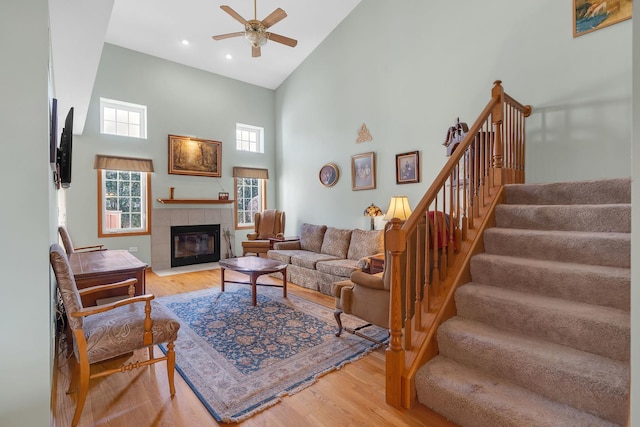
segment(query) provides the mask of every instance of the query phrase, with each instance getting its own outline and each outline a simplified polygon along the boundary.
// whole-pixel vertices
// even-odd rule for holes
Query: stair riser
[[[511,204],[601,204],[631,203],[631,182],[629,178],[621,178],[619,179],[588,181],[569,183],[533,184],[517,185],[506,185],[506,203]]]
[[[630,268],[630,237],[623,234],[610,235],[602,233],[604,235],[591,234],[571,236],[557,232],[544,232],[532,233],[521,230],[490,228],[484,232],[484,243],[486,252],[500,255],[509,255],[519,257],[587,264]],[[617,254],[626,254],[621,257]]]
[[[508,295],[503,297],[495,293],[478,292],[478,285],[470,284],[461,287],[455,294],[455,298],[458,315],[463,318],[487,324],[497,328],[518,332],[523,335],[534,337],[617,360],[628,361],[630,354],[630,329],[629,316],[618,312],[617,316],[604,313],[597,309],[582,310],[583,306],[574,307],[568,306],[566,308],[558,304],[545,306],[544,302],[524,298],[517,300]]]
[[[461,426],[470,427],[504,426],[587,427],[614,427],[618,425],[560,403],[551,401],[525,389],[460,365],[442,356],[438,356],[420,369],[416,377],[416,385],[419,401]]]
[[[541,230],[585,231],[594,232],[612,232],[631,233],[631,205],[596,205],[554,206],[518,205],[498,205],[496,209],[496,227]]]
[[[498,341],[493,337],[465,333],[465,331],[443,326],[438,329],[438,343],[441,355],[464,365],[506,380],[550,399],[567,404],[605,419],[621,424],[625,422],[628,395],[626,385],[608,381],[600,381],[595,377],[582,376],[579,371],[554,364],[553,355],[547,360],[522,348],[512,345],[513,341]]]
[[[614,268],[610,272],[594,269],[588,266],[581,268],[579,264],[560,265],[550,265],[542,261],[534,265],[530,261],[513,257],[498,257],[482,254],[471,259],[471,272],[474,282],[483,283],[510,289],[585,303],[606,306],[630,311],[630,270]]]

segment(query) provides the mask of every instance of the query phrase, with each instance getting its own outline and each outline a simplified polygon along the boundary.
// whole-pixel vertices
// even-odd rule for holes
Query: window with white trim
[[[266,180],[257,178],[245,178],[235,177],[236,197],[236,228],[238,229],[254,227],[254,217],[256,212],[261,212],[266,208],[265,195],[265,186]]]
[[[99,206],[99,237],[105,237],[119,235],[133,235],[150,234],[150,196],[151,190],[150,173],[137,171],[107,170],[98,170]]]
[[[100,133],[106,134],[145,139],[147,138],[147,106],[104,98],[100,98]]]
[[[263,138],[264,132],[264,128],[238,123],[236,125],[236,149],[239,151],[246,151],[260,153],[264,153],[264,143]]]

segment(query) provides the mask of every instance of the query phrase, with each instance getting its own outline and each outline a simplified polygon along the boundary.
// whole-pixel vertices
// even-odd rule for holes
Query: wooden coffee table
[[[225,269],[227,269],[249,275],[250,282],[227,281],[231,283],[251,284],[252,300],[253,307],[257,305],[257,285],[266,286],[279,286],[281,285],[257,283],[258,277],[265,274],[279,272],[283,274],[283,297],[287,298],[287,278],[286,276],[287,264],[273,260],[259,257],[242,257],[220,260],[219,264],[221,268],[221,291],[225,292]]]

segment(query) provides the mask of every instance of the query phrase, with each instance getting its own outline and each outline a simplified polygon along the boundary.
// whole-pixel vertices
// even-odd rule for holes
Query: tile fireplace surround
[[[220,258],[223,259],[227,257],[226,241],[224,239],[224,233],[227,229],[231,231],[231,245],[235,252],[235,237],[233,219],[233,211],[229,206],[223,207],[199,208],[154,208],[152,212],[151,259],[151,268],[156,271],[171,269],[171,238],[170,227],[188,225],[220,224],[220,243],[221,249]]]

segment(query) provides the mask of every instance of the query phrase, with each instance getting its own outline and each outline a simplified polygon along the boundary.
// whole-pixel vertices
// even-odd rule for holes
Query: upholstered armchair
[[[270,248],[269,238],[284,238],[285,222],[285,213],[281,211],[273,209],[269,209],[262,212],[257,212],[254,217],[255,231],[247,235],[247,241],[242,242],[243,252],[243,257],[248,253],[254,253],[258,256],[265,254]]]
[[[353,271],[349,280],[333,283],[332,292],[335,298],[335,308],[334,315],[338,325],[336,336],[340,336],[343,330],[374,342],[379,342],[364,334],[360,334],[360,330],[373,324],[388,329],[389,325],[389,309],[391,277],[389,267],[391,261],[389,252],[385,251],[385,268],[383,272],[371,275],[362,271]],[[369,323],[354,329],[343,327],[340,316],[343,312],[360,318]]]
[[[73,335],[73,349],[76,361],[68,393],[78,391],[76,407],[71,425],[76,426],[80,419],[91,379],[126,371],[163,361],[167,362],[168,381],[171,397],[175,394],[174,378],[175,362],[174,342],[177,337],[180,325],[177,319],[172,313],[155,302],[152,294],[133,296],[136,279],[110,284],[100,285],[78,290],[66,253],[59,244],[55,244],[50,247],[50,262],[54,271],[69,327]],[[82,307],[81,296],[119,287],[128,288],[129,298],[103,305]],[[91,373],[90,365],[129,353],[142,348],[148,348],[148,359],[126,364],[116,368]],[[167,354],[162,357],[154,357],[153,346],[161,343],[167,343]]]
[[[96,251],[105,250],[102,245],[96,245],[80,247],[74,247],[69,233],[66,226],[62,225],[58,227],[59,234],[67,254],[69,254],[80,251]]]

